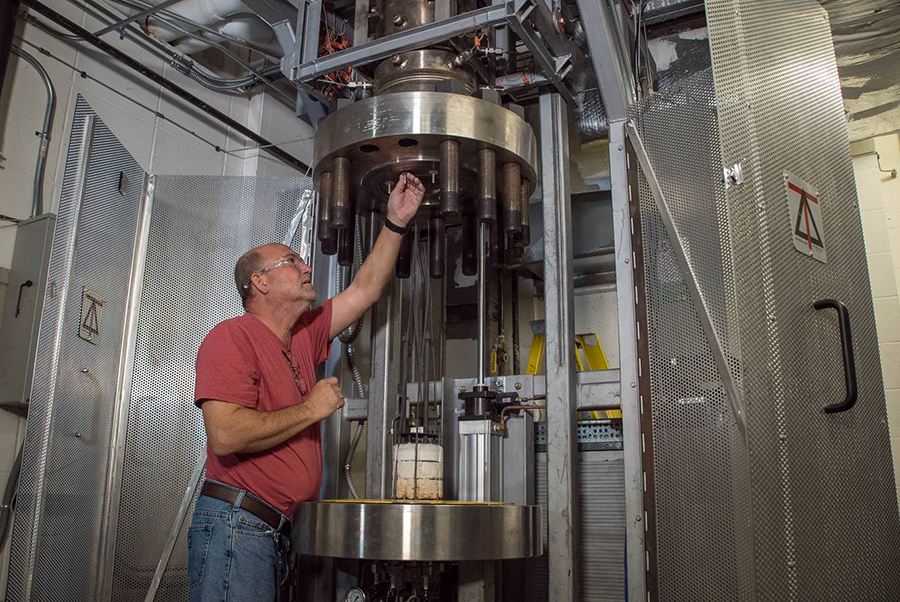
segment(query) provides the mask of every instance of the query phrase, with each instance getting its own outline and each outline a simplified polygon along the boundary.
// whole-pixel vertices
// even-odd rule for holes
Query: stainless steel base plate
[[[296,554],[357,559],[407,561],[483,561],[536,557],[543,553],[540,507],[456,502],[411,503],[375,500],[371,501],[330,501],[301,504],[294,513],[292,548]]]

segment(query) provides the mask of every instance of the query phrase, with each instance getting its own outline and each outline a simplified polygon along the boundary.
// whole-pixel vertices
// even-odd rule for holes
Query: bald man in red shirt
[[[343,394],[334,376],[315,382],[315,367],[327,358],[331,339],[359,319],[380,297],[391,276],[407,224],[414,217],[424,195],[424,186],[414,175],[403,174],[389,196],[385,224],[369,256],[347,289],[313,310],[311,306],[319,298],[311,283],[311,270],[291,248],[275,243],[251,249],[238,260],[234,277],[246,313],[220,323],[207,336],[199,349],[196,366],[195,404],[202,409],[207,438],[206,479],[197,502],[188,534],[188,578],[191,601],[276,601],[288,578],[290,517],[297,504],[315,499],[321,484],[322,466],[320,422],[344,406]]]

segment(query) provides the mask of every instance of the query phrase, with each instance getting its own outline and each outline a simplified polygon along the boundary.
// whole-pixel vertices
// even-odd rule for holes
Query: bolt
[[[640,515],[636,515],[635,517],[635,521],[637,522],[641,522],[642,518]]]
[[[88,374],[89,370],[88,368],[84,368],[80,371],[84,374]]]
[[[497,378],[495,381],[495,387],[500,388],[502,388],[504,385],[504,380],[501,378]]]
[[[74,432],[75,439],[76,438],[80,438],[82,437],[81,433],[77,432]]]
[[[630,388],[634,388],[636,387],[636,383],[635,382],[631,382],[630,386],[632,387]]]
[[[398,54],[392,57],[392,64],[395,66],[399,66],[402,64],[403,60],[402,56]]]
[[[462,393],[467,391],[465,390],[467,390],[465,386],[460,386],[459,388],[459,392]]]
[[[393,17],[393,22],[395,26],[399,27],[403,26],[406,20],[404,16],[399,14],[398,14]]]
[[[630,263],[630,259],[626,258],[625,257],[624,261],[626,264]]]
[[[619,144],[621,145],[618,145],[617,149],[618,151],[622,151],[624,149],[623,145]]]
[[[434,184],[436,183],[436,176],[440,173],[436,170],[429,170],[429,172],[428,172],[431,176],[431,183]]]
[[[520,390],[522,387],[522,383],[520,382],[516,382],[515,385],[515,389]]]

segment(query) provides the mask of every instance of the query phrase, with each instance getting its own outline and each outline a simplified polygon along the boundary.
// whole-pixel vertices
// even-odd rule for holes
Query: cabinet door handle
[[[16,308],[14,316],[16,318],[18,317],[21,311],[21,300],[24,287],[29,287],[33,286],[33,283],[30,279],[21,284],[19,288]]]
[[[842,412],[850,409],[855,405],[858,395],[857,382],[849,310],[842,302],[832,299],[824,299],[815,302],[813,307],[817,310],[832,308],[836,310],[838,314],[845,380],[845,399],[841,402],[824,407],[825,413],[833,413]]]

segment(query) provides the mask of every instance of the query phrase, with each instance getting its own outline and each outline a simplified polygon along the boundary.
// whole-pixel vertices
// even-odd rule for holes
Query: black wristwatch
[[[396,224],[386,217],[385,216],[384,222],[384,226],[390,230],[398,234],[403,235],[407,233],[408,228],[400,226]]]

